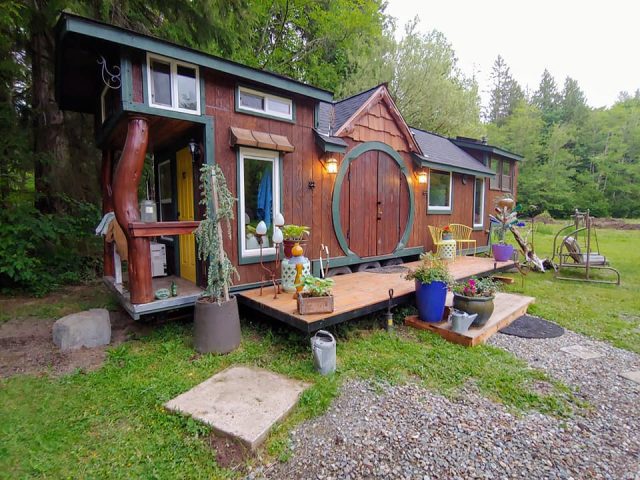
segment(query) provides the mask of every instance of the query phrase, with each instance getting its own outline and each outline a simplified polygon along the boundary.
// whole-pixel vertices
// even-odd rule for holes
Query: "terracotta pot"
[[[206,299],[197,299],[194,310],[194,347],[200,353],[216,353],[221,354],[228,353],[236,349],[240,344],[241,334],[238,307],[236,297],[231,297],[230,301],[219,304],[215,302],[211,303]]]
[[[301,247],[305,248],[305,247],[308,242],[308,240],[283,240],[284,257],[287,258],[291,258],[292,256],[292,249],[295,245],[296,243],[300,245]]]
[[[495,261],[503,262],[511,260],[513,254],[514,248],[511,244],[492,244],[492,251]]]
[[[486,324],[494,310],[494,296],[490,297],[469,297],[457,294],[454,294],[453,303],[454,309],[460,310],[472,314],[476,314],[478,315],[471,325],[480,327]]]

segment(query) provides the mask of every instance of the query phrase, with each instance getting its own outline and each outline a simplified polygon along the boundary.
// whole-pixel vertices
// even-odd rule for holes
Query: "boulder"
[[[92,348],[109,344],[111,339],[111,327],[109,313],[106,309],[90,309],[90,310],[68,315],[57,320],[54,324],[52,330],[54,344],[62,350],[70,350],[85,347]]]

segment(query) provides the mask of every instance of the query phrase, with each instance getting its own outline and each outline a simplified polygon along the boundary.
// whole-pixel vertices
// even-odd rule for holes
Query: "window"
[[[237,91],[237,102],[238,110],[256,113],[260,113],[277,118],[289,120],[293,120],[293,101],[289,99],[261,92],[243,87],[239,87]]]
[[[496,176],[490,179],[490,190],[500,190],[508,192],[512,192],[513,180],[513,166],[512,161],[504,159],[499,159],[491,157],[489,167],[496,172]]]
[[[273,218],[280,210],[280,193],[279,152],[246,148],[240,148],[239,155],[239,174],[238,179],[240,232],[241,257],[245,258],[250,257],[257,258],[260,252],[258,243],[255,233],[255,228],[260,221],[264,221],[267,226],[268,235],[264,237],[263,250],[263,255],[275,255],[275,249],[269,243],[273,230]]]
[[[148,55],[147,61],[148,69],[149,99],[150,105],[155,107],[174,110],[187,113],[200,114],[200,100],[198,68],[196,66],[179,62],[165,58]]]
[[[473,223],[473,227],[483,227],[484,221],[484,196],[485,183],[484,178],[476,177],[474,185],[474,204]]]
[[[158,165],[158,196],[160,205],[159,214],[160,221],[170,221],[175,220],[173,210],[172,187],[171,162],[167,160]]]
[[[511,192],[512,188],[512,165],[510,161],[504,160],[502,162],[502,172],[501,189],[504,191]]]
[[[450,172],[440,172],[431,170],[429,177],[428,198],[428,211],[433,212],[449,212],[451,208],[452,176]]]

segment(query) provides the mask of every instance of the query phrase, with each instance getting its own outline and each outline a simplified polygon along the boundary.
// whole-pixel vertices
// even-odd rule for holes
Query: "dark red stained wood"
[[[361,257],[376,256],[378,199],[377,190],[378,151],[368,151],[352,161],[349,168],[350,172],[350,195],[349,204],[350,218],[348,231],[344,233],[348,236],[348,242],[350,249]]]
[[[401,181],[405,184],[404,177],[397,164],[390,156],[383,152],[379,152],[378,159],[378,196],[380,216],[377,227],[377,255],[383,255],[392,253],[396,247],[404,230],[406,223],[406,214],[401,220]]]
[[[132,65],[132,96],[133,102],[137,103],[141,103],[144,101],[143,88],[142,68],[140,63],[134,62]]]
[[[130,300],[134,304],[147,303],[153,300],[154,296],[152,285],[150,251],[150,242],[148,238],[140,238],[132,237],[127,227],[131,223],[139,221],[139,215],[137,191],[141,176],[148,144],[148,135],[149,131],[146,119],[142,117],[130,117],[128,121],[128,129],[125,144],[119,161],[115,171],[113,183],[113,193],[114,211],[118,222],[123,229],[127,237],[128,249],[128,265]]]
[[[144,237],[167,236],[187,234],[192,233],[198,226],[200,222],[198,221],[168,221],[166,222],[157,222],[153,223],[137,222],[133,222],[129,224],[129,232],[132,237]]]
[[[113,152],[109,149],[102,150],[101,180],[102,200],[102,211],[103,215],[113,211],[112,178]],[[105,276],[115,277],[115,271],[113,253],[113,243],[104,241],[103,251],[104,271]]]

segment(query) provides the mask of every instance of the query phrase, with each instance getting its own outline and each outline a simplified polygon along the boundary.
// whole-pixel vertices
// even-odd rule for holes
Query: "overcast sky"
[[[587,98],[589,105],[596,107],[611,105],[623,89],[632,93],[640,86],[640,2],[615,0],[539,0],[535,2],[496,0],[443,0],[437,1],[413,0],[388,0],[387,13],[397,18],[400,28],[417,14],[420,18],[420,31],[424,32],[436,29],[444,33],[456,52],[461,69],[468,74],[476,73],[485,105],[490,82],[488,77],[496,55],[502,55],[516,80],[525,88],[535,91],[546,67],[555,78],[561,90],[566,75],[576,79]]]

